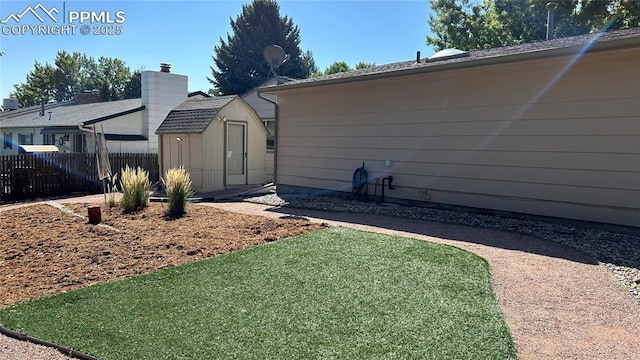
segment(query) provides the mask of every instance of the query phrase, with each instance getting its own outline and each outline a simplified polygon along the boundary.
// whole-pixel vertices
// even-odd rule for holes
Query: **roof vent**
[[[469,56],[468,52],[453,48],[448,48],[439,51],[430,57],[429,56],[428,61],[438,61],[451,59],[465,57]]]
[[[171,64],[169,63],[161,63],[160,66],[160,71],[163,72],[168,73],[170,72]]]

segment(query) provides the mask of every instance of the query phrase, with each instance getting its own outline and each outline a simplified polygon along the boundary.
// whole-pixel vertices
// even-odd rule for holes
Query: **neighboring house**
[[[196,91],[188,93],[188,97],[190,99],[204,99],[212,97],[213,96],[208,94],[201,91]]]
[[[269,132],[267,139],[267,147],[265,161],[265,169],[267,180],[272,183],[274,176],[274,145],[276,129],[276,108],[277,96],[269,94],[258,94],[257,87],[247,92],[241,96],[256,112]],[[286,83],[295,80],[291,78],[279,75],[279,79],[272,78],[263,83],[260,87],[275,85]]]
[[[108,102],[99,102],[79,105],[76,101],[71,101],[44,105],[44,111],[42,106],[36,106],[18,110],[0,113],[0,128],[5,141],[0,154],[18,154],[22,145],[52,145],[65,146],[75,152],[93,152],[93,129],[91,125],[98,124],[97,131],[101,132],[100,123],[105,125],[105,138],[109,141],[108,145],[111,151],[119,150],[113,140],[117,140],[117,144],[127,143],[128,147],[127,152],[146,152],[146,137],[139,133],[142,127],[144,108],[139,99]],[[117,127],[117,133],[111,131]]]
[[[273,141],[276,129],[275,121],[276,117],[275,108],[276,110],[275,104],[277,101],[277,96],[266,94],[259,95],[257,89],[261,87],[269,86],[287,83],[295,79],[283,76],[279,76],[279,79],[271,78],[257,88],[255,88],[241,95],[242,99],[250,105],[256,112],[269,132],[267,147],[267,149],[273,149]]]
[[[195,98],[186,100],[170,112],[156,131],[160,141],[160,169],[163,174],[169,169],[183,166],[190,174],[194,190],[198,192],[210,192],[225,189],[231,186],[261,184],[265,183],[265,160],[267,131],[254,109],[247,104],[240,96],[232,95],[199,99]]]
[[[640,27],[466,53],[444,52],[445,56],[391,64],[260,88],[258,91],[278,95],[278,127],[276,147],[276,182],[279,193],[324,191],[351,192],[353,171],[364,163],[369,175],[369,193],[379,192],[382,177],[393,176],[394,189],[386,189],[387,199],[397,202],[445,204],[636,226],[640,226]]]
[[[0,155],[16,154],[20,152],[21,145],[51,145],[64,146],[74,152],[95,152],[94,128],[99,134],[103,128],[109,152],[154,153],[158,152],[157,137],[154,132],[169,112],[174,107],[187,99],[187,76],[170,73],[167,65],[163,64],[162,71],[142,71],[142,98],[104,102],[95,94],[77,94],[74,100],[63,102],[12,110],[6,109],[0,113],[0,134],[3,140],[3,145],[0,149]]]

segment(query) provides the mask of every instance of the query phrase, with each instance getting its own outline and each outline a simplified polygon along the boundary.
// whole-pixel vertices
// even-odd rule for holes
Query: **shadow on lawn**
[[[524,234],[498,229],[446,223],[435,221],[412,219],[383,215],[364,213],[338,212],[286,207],[268,209],[273,212],[282,213],[284,218],[305,218],[310,217],[315,218],[383,228],[397,231],[477,244],[505,249],[514,250],[589,264],[598,264],[598,259],[566,245]]]

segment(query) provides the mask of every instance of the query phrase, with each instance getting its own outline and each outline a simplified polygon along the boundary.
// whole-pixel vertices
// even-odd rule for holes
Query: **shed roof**
[[[230,95],[228,96],[222,96],[203,99],[189,99],[185,101],[172,110],[156,130],[156,134],[169,133],[202,133],[208,127],[220,110],[223,107],[238,97],[238,95]]]
[[[579,55],[592,49],[603,49],[627,46],[640,46],[640,27],[628,29],[549,40],[469,52],[469,56],[460,57],[431,61],[424,59],[400,62],[388,64],[300,80],[294,80],[284,84],[259,87],[258,92],[275,93],[293,89],[369,80],[387,77],[407,75],[491,64],[563,55]]]

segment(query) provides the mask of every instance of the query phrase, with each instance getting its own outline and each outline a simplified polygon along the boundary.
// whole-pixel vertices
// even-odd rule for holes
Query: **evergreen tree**
[[[279,6],[275,0],[254,0],[251,4],[243,5],[242,12],[235,20],[229,19],[233,34],[227,34],[227,40],[220,39],[220,44],[214,47],[214,59],[215,67],[211,67],[212,77],[208,79],[222,95],[241,94],[263,83],[271,76],[269,65],[263,57],[263,49],[270,45],[280,45],[288,56],[288,60],[277,69],[278,75],[296,78],[306,78],[312,73],[317,71],[311,52],[302,52],[299,46],[300,42],[300,33],[299,29],[288,16],[280,16]]]
[[[141,98],[141,70],[136,70],[130,77],[125,85],[124,90],[124,98],[126,99]]]

